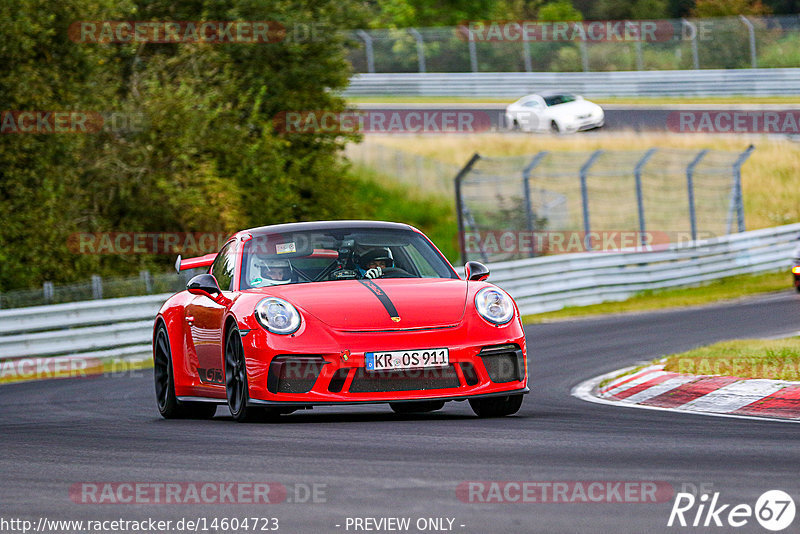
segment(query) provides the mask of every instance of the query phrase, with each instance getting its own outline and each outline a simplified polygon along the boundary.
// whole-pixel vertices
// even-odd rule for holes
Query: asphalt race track
[[[671,123],[673,129],[678,126],[675,117],[669,119],[671,114],[681,111],[700,110],[781,110],[792,109],[792,106],[784,105],[699,104],[681,105],[650,105],[646,104],[636,105],[615,104],[602,106],[605,113],[605,126],[592,132],[621,132],[625,131],[644,132],[667,132]],[[506,125],[504,112],[507,105],[490,103],[478,104],[415,104],[411,103],[397,104],[359,104],[358,108],[366,110],[403,110],[416,111],[421,110],[464,111],[487,114],[492,130],[499,131],[509,131]]]
[[[528,326],[526,333],[531,357],[532,390],[517,417],[477,420],[465,403],[449,403],[441,413],[419,416],[396,416],[383,405],[316,409],[285,417],[280,424],[236,424],[220,408],[214,421],[164,421],[156,414],[151,370],[109,377],[14,384],[0,387],[0,513],[3,518],[100,519],[278,517],[281,532],[313,533],[346,532],[346,517],[387,517],[454,518],[453,531],[466,533],[575,532],[671,532],[692,530],[666,526],[673,500],[657,503],[465,503],[456,496],[456,486],[465,481],[665,481],[676,490],[688,484],[718,491],[720,503],[753,505],[765,490],[782,489],[798,500],[800,493],[800,425],[682,414],[599,405],[572,398],[570,389],[585,379],[653,357],[728,338],[779,336],[800,330],[800,296],[787,292],[721,306]],[[304,500],[304,488],[317,484],[319,503],[291,502],[264,505],[192,504],[75,504],[68,493],[77,482],[147,482],[224,481],[279,482],[288,488],[290,501]],[[765,532],[753,518],[736,532]],[[797,532],[798,517],[788,531]]]

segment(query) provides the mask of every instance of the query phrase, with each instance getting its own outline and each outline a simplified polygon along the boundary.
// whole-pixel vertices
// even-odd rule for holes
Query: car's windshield
[[[449,265],[424,237],[409,230],[364,229],[343,229],[265,234],[254,237],[245,244],[242,261],[241,290],[287,284],[372,278],[458,278]]]
[[[560,95],[543,96],[544,100],[547,106],[550,107],[566,103],[572,102],[577,100],[576,96],[569,94],[558,94]]]

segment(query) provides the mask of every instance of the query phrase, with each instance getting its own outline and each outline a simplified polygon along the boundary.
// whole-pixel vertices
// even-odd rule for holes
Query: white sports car
[[[509,105],[505,111],[506,125],[511,129],[517,129],[525,131],[551,131],[555,133],[573,132],[602,127],[604,123],[604,112],[600,106],[587,100],[582,97],[566,93],[544,93],[528,95]]]

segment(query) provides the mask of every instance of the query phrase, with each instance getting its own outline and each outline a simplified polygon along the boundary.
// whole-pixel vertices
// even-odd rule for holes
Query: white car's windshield
[[[566,103],[573,102],[577,100],[576,96],[569,94],[563,94],[559,95],[544,96],[543,98],[547,106],[550,107]]]

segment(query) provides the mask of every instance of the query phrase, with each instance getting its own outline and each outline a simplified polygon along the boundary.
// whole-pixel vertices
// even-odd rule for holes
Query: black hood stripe
[[[378,299],[392,318],[399,318],[399,315],[392,301],[391,300],[377,283],[370,279],[359,279],[358,281],[372,292]]]

